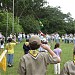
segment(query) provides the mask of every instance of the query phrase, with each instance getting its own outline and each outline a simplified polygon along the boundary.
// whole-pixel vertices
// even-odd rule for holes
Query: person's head
[[[26,42],[29,42],[29,39],[26,39]]]
[[[9,37],[8,42],[12,42],[12,38],[10,38]]]
[[[40,36],[35,35],[33,36],[29,39],[29,45],[31,50],[34,50],[39,48],[40,47],[41,41],[39,37]]]
[[[54,49],[59,47],[61,45],[58,43],[56,43]]]
[[[47,42],[46,38],[42,38],[44,39],[41,39],[41,43],[43,44],[47,44]]]
[[[75,54],[75,47],[74,45],[73,54],[74,56]]]
[[[73,54],[73,61],[75,64],[75,47],[74,45]]]

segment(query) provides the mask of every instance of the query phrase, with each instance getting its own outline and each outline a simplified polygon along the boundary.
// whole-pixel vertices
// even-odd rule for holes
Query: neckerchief
[[[36,50],[29,50],[29,54],[30,54],[34,57],[36,58],[39,52]]]

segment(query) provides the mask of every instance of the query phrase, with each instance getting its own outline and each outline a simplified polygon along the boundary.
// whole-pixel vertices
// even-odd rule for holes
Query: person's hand
[[[47,45],[43,44],[41,44],[41,47],[47,50],[49,50],[51,48]]]

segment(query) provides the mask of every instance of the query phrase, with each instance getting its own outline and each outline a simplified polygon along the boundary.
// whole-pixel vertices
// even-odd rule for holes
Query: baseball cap
[[[39,46],[41,43],[40,37],[36,35],[33,36],[29,39],[29,43],[31,43],[35,41],[36,41]]]

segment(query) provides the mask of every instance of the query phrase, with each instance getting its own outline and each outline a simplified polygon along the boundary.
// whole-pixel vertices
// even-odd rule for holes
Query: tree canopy
[[[14,20],[15,18],[14,27],[15,25],[14,30],[17,34],[17,32],[34,33],[36,33],[40,30],[44,32],[45,33],[50,33],[48,34],[52,33],[57,32],[61,34],[68,33],[74,33],[75,31],[75,20],[70,16],[72,15],[68,12],[69,13],[65,14],[61,11],[61,7],[60,6],[56,7],[48,6],[44,6],[48,3],[44,0],[14,0]],[[13,5],[13,0],[1,0],[0,3],[1,4],[2,2],[2,5],[0,7],[1,11],[0,9],[0,29],[2,33],[3,31],[5,35],[5,32],[4,31],[8,30],[6,29],[7,19],[7,14],[5,13],[8,13],[8,24],[9,28],[8,26],[9,35],[12,31],[12,21]],[[5,27],[5,30],[2,29]],[[40,23],[41,21],[41,25]]]

